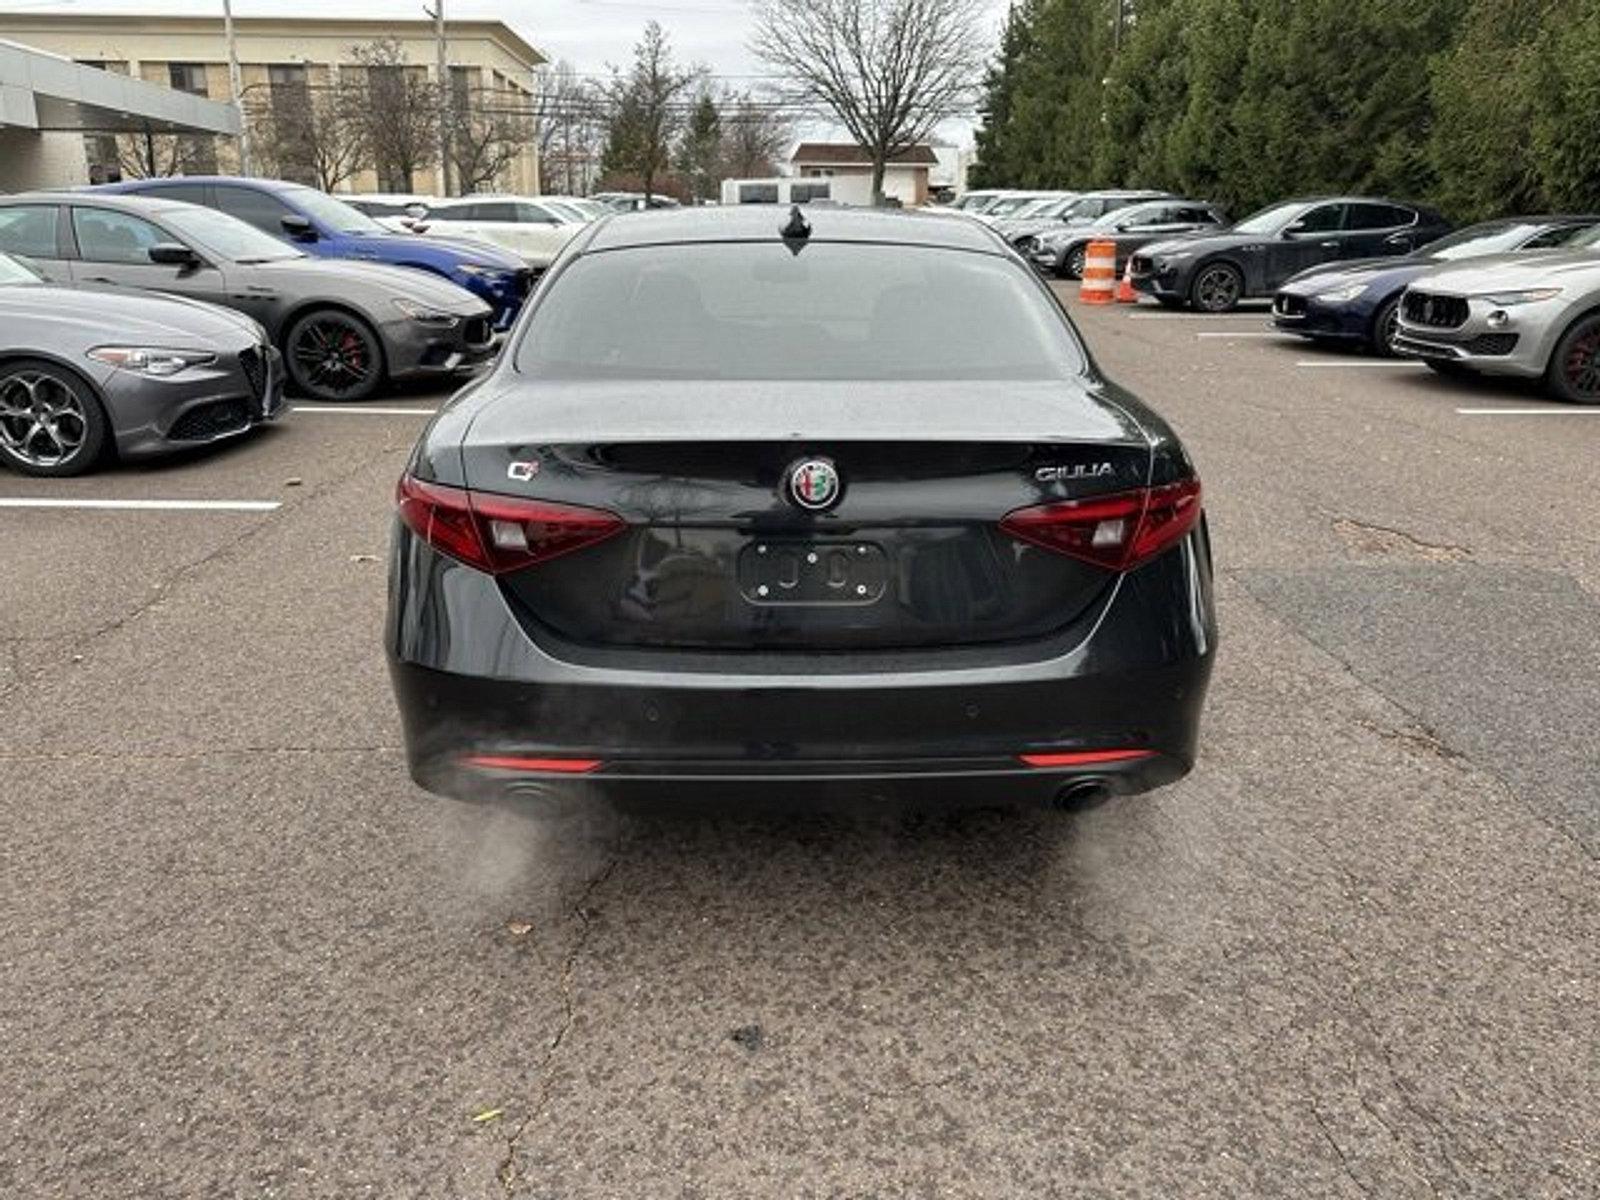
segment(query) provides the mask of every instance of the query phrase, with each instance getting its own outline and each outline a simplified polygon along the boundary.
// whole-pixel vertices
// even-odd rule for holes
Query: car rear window
[[[905,245],[811,242],[795,252],[781,242],[749,242],[637,247],[581,255],[551,283],[519,340],[517,368],[540,376],[564,378],[837,379],[1049,379],[1080,373],[1085,361],[1060,312],[1022,265],[996,255]]]

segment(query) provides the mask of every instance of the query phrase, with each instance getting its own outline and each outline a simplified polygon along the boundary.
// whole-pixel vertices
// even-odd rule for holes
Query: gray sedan
[[[32,193],[0,200],[0,251],[28,257],[53,282],[136,288],[179,295],[231,307],[259,322],[284,354],[290,379],[297,390],[324,402],[367,399],[386,381],[455,374],[491,358],[497,349],[488,306],[466,290],[428,273],[380,264],[313,258],[225,213],[176,201],[100,193]]]
[[[258,323],[227,310],[178,298],[52,286],[18,260],[0,253],[0,462],[30,475],[63,476],[87,472],[112,451],[125,459],[237,436],[283,411],[282,361]]]

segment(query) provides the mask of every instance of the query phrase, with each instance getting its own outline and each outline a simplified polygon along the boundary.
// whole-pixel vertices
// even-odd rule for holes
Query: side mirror
[[[187,246],[177,243],[158,243],[149,247],[147,253],[151,262],[160,265],[187,267],[195,267],[201,265],[201,261],[197,253]]]
[[[1304,221],[1296,221],[1285,227],[1282,236],[1286,239],[1292,239],[1305,235],[1306,229]]]
[[[289,214],[281,217],[281,226],[294,240],[310,242],[317,240],[317,234],[315,228],[309,219],[298,214]]]
[[[406,214],[415,220],[421,220],[427,216],[428,212],[427,206],[421,203],[410,203],[405,208]]]

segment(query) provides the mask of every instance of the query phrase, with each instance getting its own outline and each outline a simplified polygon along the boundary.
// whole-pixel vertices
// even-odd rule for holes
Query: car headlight
[[[1525,290],[1499,293],[1480,294],[1480,298],[1496,306],[1507,307],[1549,300],[1561,294],[1562,289],[1558,287]]]
[[[459,323],[460,318],[453,314],[427,306],[405,298],[394,298],[395,305],[410,318],[425,325],[442,328],[450,328]]]
[[[1366,282],[1359,282],[1316,293],[1318,298],[1325,301],[1340,302],[1346,302],[1354,300],[1365,292],[1368,286]]]
[[[144,374],[161,377],[174,375],[192,366],[206,365],[215,361],[216,355],[210,352],[194,350],[183,350],[155,347],[117,346],[102,346],[89,350],[87,356],[92,360],[118,368]]]

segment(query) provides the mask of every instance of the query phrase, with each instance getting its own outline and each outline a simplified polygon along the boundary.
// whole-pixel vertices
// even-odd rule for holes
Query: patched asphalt
[[[836,1197],[1593,1197],[1600,1123],[1600,752],[1590,730],[1600,683],[1600,503],[1593,486],[1600,417],[1467,417],[1458,406],[1547,407],[1525,388],[1450,385],[1414,368],[1302,368],[1325,355],[1285,339],[1198,339],[1198,330],[1264,330],[1260,314],[1201,323],[1074,306],[1099,361],[1177,424],[1207,481],[1223,636],[1199,768],[1179,786],[1072,817],[1009,810],[752,815],[705,807],[656,816],[587,796],[500,810],[431,799],[407,781],[380,650],[390,490],[423,417],[294,413],[273,435],[167,465],[48,485],[0,475],[0,495],[277,500],[271,514],[0,512],[0,1167],[0,1195],[23,1197]]]

